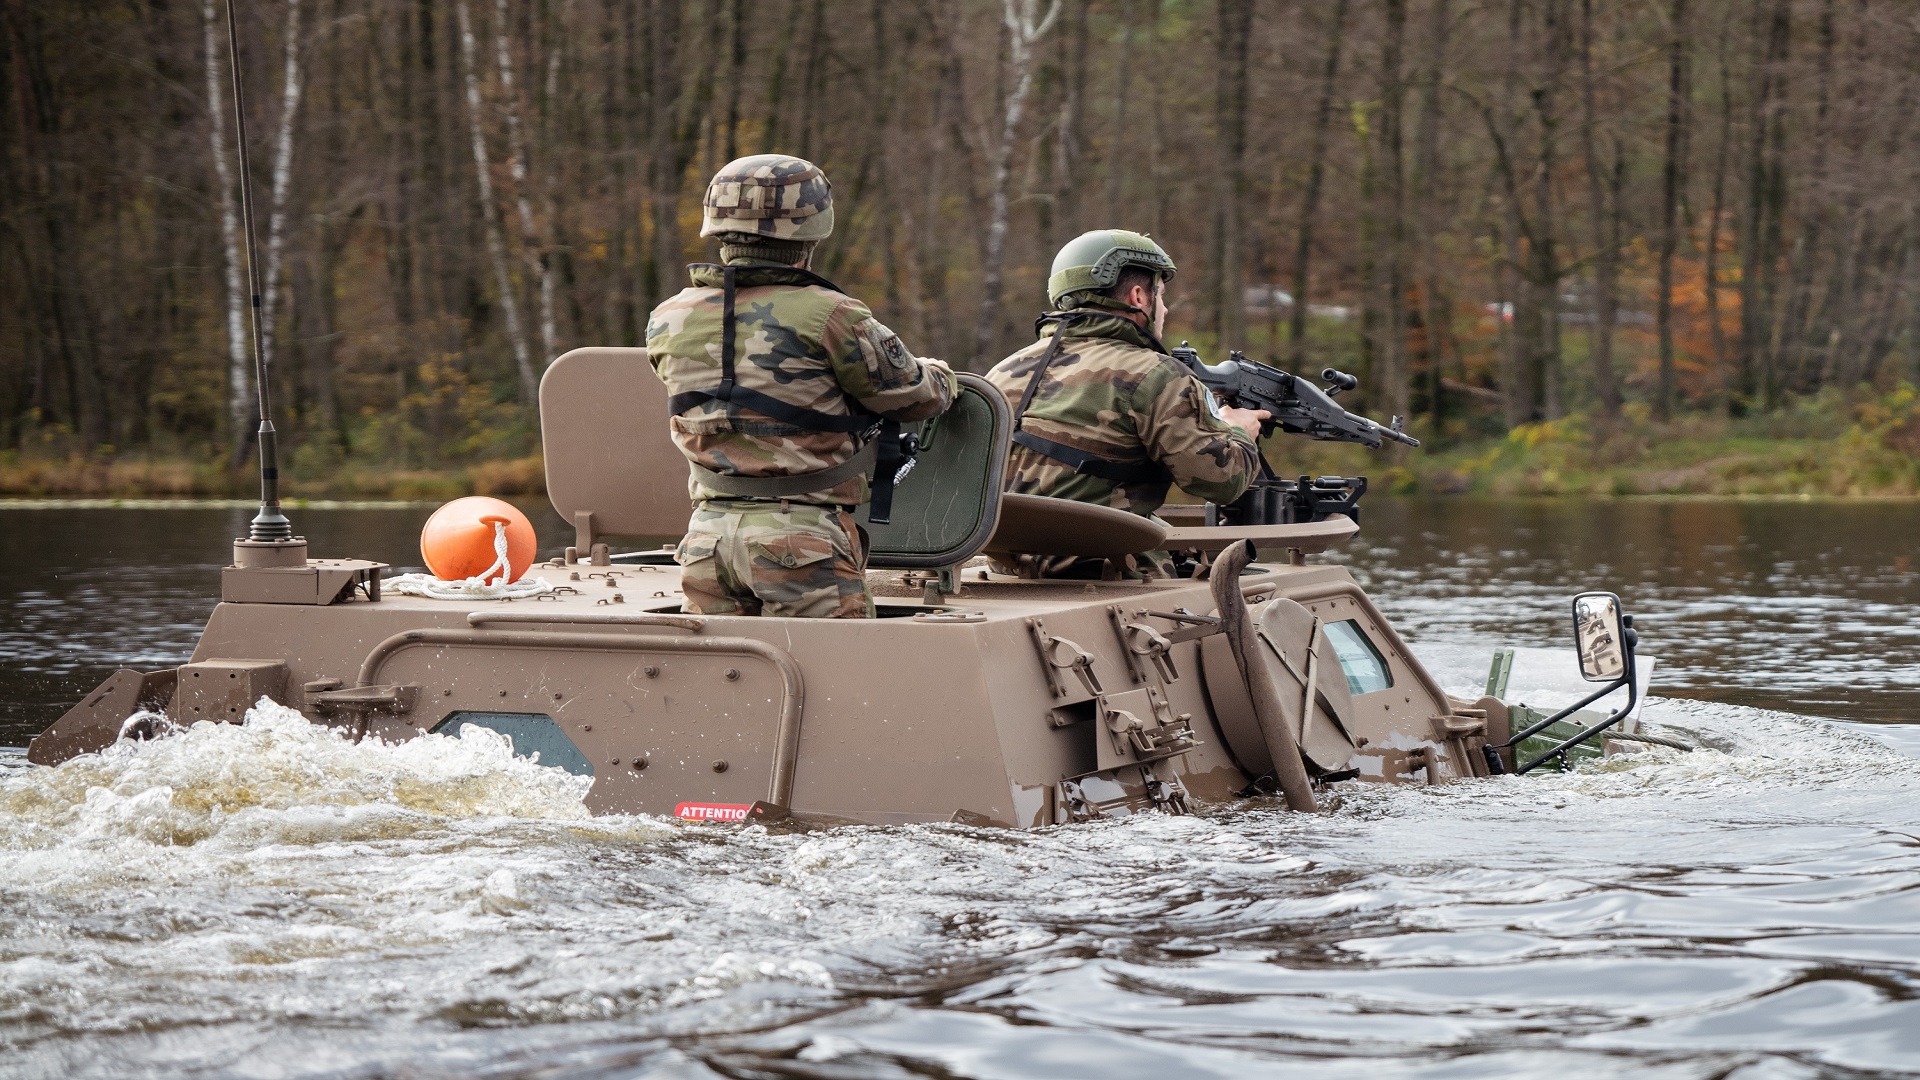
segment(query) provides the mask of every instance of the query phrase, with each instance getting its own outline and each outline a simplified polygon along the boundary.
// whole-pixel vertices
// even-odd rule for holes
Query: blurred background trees
[[[1915,230],[1920,8],[1905,0],[1012,0],[243,0],[240,12],[276,387],[297,470],[362,459],[419,465],[533,449],[532,395],[545,362],[576,344],[639,344],[648,310],[711,252],[696,234],[704,178],[734,155],[779,150],[815,159],[834,180],[840,224],[816,268],[868,302],[919,351],[981,370],[1028,338],[1054,249],[1084,228],[1150,230],[1180,262],[1170,338],[1316,370],[1331,363],[1363,376],[1361,404],[1445,443],[1582,413],[1601,429],[1628,416],[1777,413],[1818,392],[1914,380],[1920,359],[1920,275]],[[253,426],[244,340],[222,0],[0,0],[0,446],[237,459]]]

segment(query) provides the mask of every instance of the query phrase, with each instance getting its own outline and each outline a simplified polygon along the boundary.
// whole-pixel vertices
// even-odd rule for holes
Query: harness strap
[[[917,447],[911,436],[902,436],[900,422],[873,414],[849,396],[850,415],[835,415],[796,405],[736,383],[736,267],[722,266],[722,339],[720,383],[712,389],[684,391],[669,397],[668,412],[677,415],[710,401],[743,406],[804,430],[870,436],[849,459],[835,466],[812,472],[773,477],[751,477],[720,473],[689,461],[696,482],[712,491],[744,498],[786,498],[830,489],[872,468],[869,520],[875,524],[888,524],[896,480]],[[831,283],[815,278],[830,289]]]
[[[1171,471],[1159,461],[1121,461],[1103,457],[1065,444],[1045,439],[1025,431],[1016,431],[1011,437],[1011,442],[1072,467],[1076,474],[1089,475],[1121,484],[1132,484],[1171,479]]]
[[[1055,333],[1041,357],[1014,411],[1013,443],[1072,467],[1076,474],[1093,476],[1120,484],[1133,484],[1171,479],[1171,473],[1163,463],[1155,461],[1119,461],[1034,435],[1023,430],[1026,414],[1048,369],[1057,357],[1067,327],[1070,323],[1101,314],[1101,312],[1074,311],[1042,318],[1055,323]]]

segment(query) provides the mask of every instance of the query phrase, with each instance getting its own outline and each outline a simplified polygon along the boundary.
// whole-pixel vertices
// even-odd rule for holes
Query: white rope
[[[495,562],[480,574],[458,581],[443,580],[428,574],[403,574],[381,581],[381,589],[401,595],[412,595],[445,600],[486,599],[515,599],[552,592],[556,586],[542,578],[526,578],[513,582],[506,580],[511,573],[505,522],[495,521],[494,547],[496,554]],[[489,578],[498,578],[490,583]]]

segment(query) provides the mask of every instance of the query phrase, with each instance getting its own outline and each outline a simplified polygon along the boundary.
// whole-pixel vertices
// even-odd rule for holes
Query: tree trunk
[[[1049,0],[1044,16],[1037,17],[1038,0],[1003,0],[1009,45],[1009,65],[1014,87],[1007,98],[999,139],[993,153],[990,215],[983,261],[981,307],[974,337],[974,360],[979,363],[991,363],[994,341],[1001,317],[1000,298],[1008,220],[1012,154],[1033,73],[1033,46],[1051,27],[1059,13],[1061,0]]]
[[[1656,304],[1659,374],[1655,414],[1663,421],[1671,419],[1676,403],[1675,345],[1673,327],[1674,262],[1679,236],[1679,202],[1685,183],[1689,105],[1691,97],[1687,0],[1671,0],[1668,33],[1668,101],[1662,181],[1662,197]]]
[[[508,9],[506,0],[496,0],[495,56],[507,124],[509,173],[513,181],[521,248],[528,272],[537,283],[541,356],[539,371],[555,357],[556,324],[550,238],[538,232],[532,208],[530,171],[526,139],[523,131],[522,110],[507,38]]]
[[[1212,323],[1224,346],[1236,346],[1244,342],[1244,238],[1245,164],[1247,141],[1248,69],[1253,0],[1218,0],[1216,39],[1216,142],[1221,156],[1214,180],[1213,246],[1211,304]]]
[[[478,196],[493,274],[519,382],[521,403],[529,408],[536,404],[538,396],[538,379],[531,357],[531,350],[523,329],[519,307],[508,263],[508,257],[499,211],[494,198],[489,155],[484,137],[476,46],[468,0],[456,0],[456,12],[460,32],[462,71],[465,82],[470,135]]]
[[[1529,262],[1533,301],[1531,314],[1535,325],[1534,352],[1530,362],[1541,393],[1540,407],[1546,420],[1560,419],[1565,410],[1560,333],[1562,267],[1557,254],[1557,204],[1554,181],[1559,169],[1558,142],[1559,121],[1556,90],[1564,74],[1568,44],[1564,0],[1547,0],[1543,3],[1545,70],[1533,96],[1541,132],[1535,174],[1535,221]]]
[[[1315,225],[1325,172],[1329,136],[1340,64],[1344,44],[1348,0],[1334,0],[1325,61],[1322,67],[1321,87],[1314,118],[1306,181],[1303,192],[1292,269],[1292,294],[1293,298],[1289,353],[1290,363],[1297,367],[1305,363],[1311,263]]]
[[[1588,210],[1594,253],[1595,304],[1591,356],[1596,393],[1604,426],[1610,427],[1620,414],[1621,397],[1613,366],[1613,339],[1617,313],[1617,287],[1619,254],[1619,168],[1607,169],[1599,154],[1597,132],[1600,121],[1596,103],[1596,81],[1593,68],[1594,29],[1592,0],[1581,0],[1581,27],[1580,58],[1583,108],[1582,145],[1589,190]],[[1659,301],[1663,309],[1670,306],[1670,257],[1667,253],[1664,282],[1669,298]],[[1616,138],[1616,163],[1620,159]],[[1683,6],[1686,0],[1675,0]]]
[[[1440,195],[1437,189],[1441,169],[1439,149],[1442,73],[1447,63],[1451,23],[1450,0],[1435,0],[1431,13],[1430,50],[1422,81],[1420,122],[1415,137],[1415,158],[1412,197],[1418,206],[1415,244],[1421,282],[1422,318],[1426,348],[1428,400],[1434,436],[1442,436],[1445,419],[1446,354],[1452,339],[1450,309],[1434,242],[1442,226]]]
[[[1136,0],[1121,0],[1120,15],[1121,28],[1118,57],[1114,75],[1114,124],[1107,164],[1105,212],[1109,220],[1121,220],[1125,210],[1124,201],[1128,194],[1122,183],[1133,170],[1127,167],[1128,143],[1127,136],[1134,126],[1129,107],[1129,94],[1133,77],[1133,46],[1136,17]]]
[[[275,137],[270,208],[260,314],[263,362],[271,371],[276,349],[279,284],[284,256],[286,225],[286,205],[292,174],[297,119],[302,95],[299,40],[300,0],[287,0],[284,52],[283,91],[280,115]]]
[[[1405,75],[1403,59],[1407,6],[1405,0],[1384,0],[1385,31],[1382,44],[1380,149],[1384,188],[1377,209],[1383,241],[1375,339],[1379,366],[1372,376],[1378,396],[1368,395],[1375,407],[1392,418],[1404,418],[1410,411],[1411,389],[1407,352],[1406,281],[1406,186],[1404,141]],[[1395,442],[1389,453],[1396,461],[1404,457],[1404,447]]]
[[[226,289],[228,446],[236,463],[243,454],[253,431],[254,398],[245,322],[248,292],[243,284],[239,214],[236,200],[234,171],[228,160],[225,136],[226,97],[221,88],[218,21],[213,0],[201,0],[205,47],[205,76],[208,102],[210,147],[215,166],[220,211],[223,263]]]
[[[1756,85],[1751,104],[1751,131],[1745,215],[1742,232],[1741,325],[1739,380],[1732,406],[1737,413],[1754,406],[1769,412],[1777,405],[1778,371],[1773,336],[1778,263],[1786,195],[1783,155],[1784,125],[1778,106],[1786,80],[1785,64],[1790,46],[1791,0],[1775,0],[1765,17],[1765,34],[1756,33],[1756,42],[1764,42],[1756,68]]]

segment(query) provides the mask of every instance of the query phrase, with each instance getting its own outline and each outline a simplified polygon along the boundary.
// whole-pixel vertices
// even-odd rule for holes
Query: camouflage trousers
[[[865,579],[866,545],[852,514],[833,506],[718,499],[696,503],[687,531],[675,554],[681,568],[685,611],[718,616],[732,614],[806,618],[868,618],[875,612]]]

